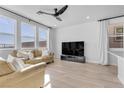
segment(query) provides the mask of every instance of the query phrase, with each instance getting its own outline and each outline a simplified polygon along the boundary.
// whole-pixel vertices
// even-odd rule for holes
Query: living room
[[[0,87],[3,88],[123,88],[124,86],[124,50],[124,33],[123,29],[124,17],[124,5],[1,5],[0,8],[0,70],[1,68],[0,77]]]

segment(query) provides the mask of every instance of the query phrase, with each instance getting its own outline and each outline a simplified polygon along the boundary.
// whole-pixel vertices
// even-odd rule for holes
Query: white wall
[[[55,44],[56,46],[55,39],[56,41],[55,36],[55,30],[56,29],[52,28],[49,33],[49,50],[50,52],[54,52],[55,50]]]
[[[55,36],[54,35],[55,39],[55,47],[54,45],[55,54],[56,58],[60,58],[61,52],[61,44],[62,42],[71,41],[84,41],[85,43],[85,54],[87,62],[93,62],[98,63],[98,41],[100,28],[98,27],[100,27],[98,22],[93,22],[89,23],[86,23],[78,25],[68,27],[64,28],[56,29],[54,34]]]

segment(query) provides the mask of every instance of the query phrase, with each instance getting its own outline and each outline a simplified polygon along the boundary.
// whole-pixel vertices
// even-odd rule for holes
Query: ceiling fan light
[[[90,19],[90,16],[86,16],[86,19]]]

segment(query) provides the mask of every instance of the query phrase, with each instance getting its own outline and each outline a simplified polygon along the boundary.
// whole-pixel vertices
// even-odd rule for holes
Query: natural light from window
[[[35,48],[35,33],[36,27],[32,25],[22,22],[21,25],[21,42],[22,48]]]
[[[15,34],[16,20],[12,19],[11,18],[0,15],[0,49],[14,48],[15,48]]]
[[[44,88],[51,88],[52,87],[51,84],[50,75],[49,74],[45,74],[45,79],[44,84]]]
[[[113,24],[109,25],[108,35],[109,39],[109,48],[123,48],[123,44],[124,40],[123,42],[124,36],[123,32],[124,34],[123,29],[123,23],[115,23],[117,24]]]
[[[43,48],[47,48],[47,44],[48,40],[47,39],[48,35],[48,31],[45,29],[39,28],[39,47]]]
[[[20,22],[17,22],[17,19],[14,19],[10,17],[2,15],[0,15],[0,49],[13,49],[20,48],[25,49],[40,48],[38,47],[43,48],[45,48],[50,49],[48,48],[49,44],[49,33],[48,28],[45,28],[36,24],[31,24],[33,23],[21,21],[21,25]],[[38,29],[35,28],[37,27]],[[37,30],[37,34],[36,32]]]

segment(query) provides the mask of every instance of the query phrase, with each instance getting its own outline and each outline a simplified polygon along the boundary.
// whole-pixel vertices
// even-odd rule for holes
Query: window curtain
[[[108,48],[109,50],[108,41],[108,32],[109,20],[104,20],[106,21],[100,21],[100,27],[99,40],[99,61],[101,65],[108,65]]]
[[[53,53],[54,53],[54,29],[52,27],[49,32],[49,51]]]

